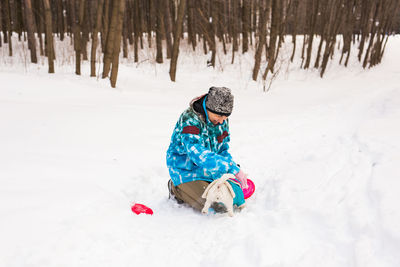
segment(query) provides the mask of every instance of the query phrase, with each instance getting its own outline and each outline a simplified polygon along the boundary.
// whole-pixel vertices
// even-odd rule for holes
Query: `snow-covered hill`
[[[400,267],[400,179],[400,37],[390,37],[382,65],[363,71],[356,62],[346,69],[332,62],[325,78],[320,80],[317,70],[302,71],[295,65],[290,66],[291,71],[277,78],[269,92],[262,92],[261,84],[250,81],[252,58],[247,55],[237,56],[238,65],[224,64],[225,57],[220,58],[220,69],[213,71],[206,67],[205,57],[180,57],[176,84],[168,80],[168,64],[159,66],[149,62],[137,66],[128,62],[121,66],[117,89],[110,88],[108,81],[88,78],[89,67],[85,64],[83,77],[74,76],[71,64],[64,66],[61,59],[54,75],[47,74],[45,65],[34,66],[5,56],[7,50],[3,46],[0,73],[0,266],[58,266],[203,266],[323,266]],[[168,172],[165,165],[165,154],[175,121],[192,98],[206,92],[211,85],[231,87],[235,96],[235,109],[230,119],[231,131],[231,152],[256,184],[256,193],[247,202],[247,208],[233,218],[223,215],[204,216],[169,199],[167,190]],[[154,210],[154,216],[133,214],[129,208],[134,202],[146,204]]]

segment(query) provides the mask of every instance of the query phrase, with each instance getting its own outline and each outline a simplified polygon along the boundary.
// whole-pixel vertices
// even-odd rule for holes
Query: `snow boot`
[[[176,197],[175,193],[176,191],[176,189],[171,179],[168,182],[169,198],[170,199],[172,198],[176,200],[178,204],[183,204],[184,202],[184,201]]]

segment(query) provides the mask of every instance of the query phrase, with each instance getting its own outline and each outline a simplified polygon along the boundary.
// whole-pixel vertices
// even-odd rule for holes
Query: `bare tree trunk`
[[[51,9],[50,5],[49,0],[43,0],[44,7],[45,11],[46,31],[47,52],[47,53],[49,68],[49,73],[54,73],[54,55],[53,57],[54,49],[53,44],[52,25]]]
[[[5,10],[3,0],[0,0],[0,29],[1,29],[3,33],[4,43],[7,43],[7,30],[5,24],[6,26],[5,15]],[[0,47],[2,47],[2,39],[0,34]]]
[[[325,72],[329,58],[333,55],[335,43],[336,43],[336,37],[341,24],[343,12],[342,7],[343,9],[343,1],[347,1],[345,0],[335,0],[331,15],[333,19],[332,18],[332,23],[330,23],[330,27],[328,35],[327,44],[326,42],[325,50],[321,66],[321,71],[320,75],[322,79]]]
[[[187,0],[187,23],[188,41],[190,45],[191,43],[193,51],[195,51],[196,44],[196,40],[195,27],[194,17],[195,19],[194,12],[194,0]]]
[[[122,29],[124,17],[125,7],[125,0],[113,0],[117,2],[119,1],[117,16],[117,22],[115,36],[113,52],[112,58],[112,65],[110,81],[112,87],[115,88],[117,79],[119,63],[119,56],[121,44]]]
[[[156,0],[147,0],[148,8],[147,24],[148,42],[149,47],[151,48],[152,44],[152,32],[154,24],[153,22],[155,17],[156,17],[156,14],[154,2]]]
[[[107,34],[106,49],[104,55],[104,60],[102,78],[104,78],[108,77],[110,71],[114,53],[113,51],[115,47],[115,42],[117,30],[118,19],[119,3],[120,0],[114,0],[113,3],[112,13],[111,18],[108,35]]]
[[[14,0],[14,9],[16,9],[15,12],[15,31],[18,32],[18,40],[21,41],[22,31],[23,27],[24,29],[25,27],[22,17],[22,0]]]
[[[250,27],[251,13],[251,8],[250,1],[252,0],[243,0],[242,11],[242,21],[243,25],[242,30],[242,53],[246,53],[248,51],[249,47],[249,32],[251,36],[251,34]]]
[[[157,5],[156,26],[156,62],[161,64],[162,62],[163,64],[162,42],[163,37],[162,35],[164,26],[163,23],[163,14],[164,10],[162,2],[165,0],[155,0]]]
[[[28,39],[28,46],[30,51],[31,61],[33,63],[37,63],[36,44],[34,32],[34,22],[33,18],[31,0],[24,0],[25,4],[25,11],[26,23]]]
[[[7,37],[8,38],[4,37],[7,42],[5,40],[5,43],[8,43],[9,53],[10,58],[13,54],[12,45],[12,27],[11,20],[10,5],[9,0],[3,0],[3,6],[4,10],[3,15],[5,15],[5,26],[3,23],[3,27],[6,26],[6,30],[3,30],[3,33],[7,31],[9,33],[4,35],[7,36]]]
[[[378,15],[380,11],[381,5],[381,1],[379,0],[377,0],[374,14],[371,26],[371,33],[370,37],[369,44],[365,53],[364,58],[363,64],[363,68],[366,68],[370,54],[370,51],[375,37],[376,29],[376,24]]]
[[[369,62],[369,68],[379,63],[381,60],[382,49],[385,38],[385,33],[391,31],[389,30],[391,23],[392,19],[388,18],[393,18],[396,10],[396,2],[391,0],[384,1],[380,10],[378,20],[380,24],[375,27],[377,27],[376,32],[376,40],[371,50]]]
[[[259,23],[260,18],[261,18],[260,14],[260,10],[259,9],[260,5],[259,2],[265,0],[252,0],[253,4],[253,8],[252,13],[253,13],[252,22],[251,20],[252,27],[251,27],[253,31],[252,32],[256,33],[257,29],[257,20]],[[257,15],[258,13],[258,16]],[[258,18],[258,21],[257,19]]]
[[[81,47],[81,52],[83,59],[84,60],[88,60],[87,45],[87,44],[89,40],[89,31],[92,31],[89,28],[91,24],[90,7],[90,1],[84,1],[83,5],[87,7],[84,8],[83,20],[80,23],[80,27],[82,32]]]
[[[345,63],[346,68],[347,66],[349,57],[351,49],[351,42],[353,30],[354,17],[355,15],[353,11],[355,8],[356,4],[356,0],[351,0],[353,1],[345,1],[346,8],[345,12],[346,12],[345,22],[345,26],[343,28],[343,43],[342,54],[340,62],[341,64],[343,56],[347,53],[347,57]]]
[[[210,27],[209,19],[210,15],[206,12],[207,10],[204,6],[202,2],[203,1],[198,1],[197,3],[196,1],[197,7],[196,7],[198,14],[199,22],[199,26],[201,29],[202,36],[203,40],[203,51],[205,55],[208,53],[207,44],[208,42],[211,51],[212,42],[213,42],[211,38]]]
[[[330,31],[331,23],[333,23],[333,16],[332,11],[333,11],[335,7],[333,6],[336,4],[334,0],[320,0],[322,1],[326,1],[322,3],[321,8],[318,12],[321,13],[321,18],[318,23],[320,27],[320,42],[318,47],[317,56],[314,64],[314,68],[319,68],[319,67],[321,56],[322,47],[324,42],[328,44],[330,36]]]
[[[381,24],[385,26],[382,26],[380,30],[380,35],[381,37],[379,43],[376,44],[376,49],[375,47],[374,52],[372,55],[373,60],[370,61],[370,67],[380,63],[389,37],[390,32],[392,31],[395,20],[394,22],[393,18],[397,16],[394,14],[399,14],[400,4],[400,2],[396,0],[389,0],[388,6],[387,4],[386,6],[386,10],[382,14],[382,21],[385,20],[385,21],[386,22]]]
[[[376,1],[374,0],[364,0],[366,1],[361,1],[361,15],[360,22],[361,34],[361,38],[359,48],[358,58],[360,62],[361,61],[362,53],[363,55],[364,46],[369,34],[370,16],[373,1]]]
[[[140,30],[139,28],[141,23],[141,19],[139,16],[139,0],[134,0],[134,40],[134,62],[138,62],[138,44],[140,32]]]
[[[169,2],[170,1],[166,0],[164,4],[165,4],[164,24],[165,26],[166,43],[167,53],[167,59],[169,59],[171,58],[172,50],[172,44],[171,31],[172,33],[171,25],[172,27],[171,19]]]
[[[215,68],[216,50],[216,39],[215,37],[217,29],[217,21],[218,13],[216,8],[214,7],[217,5],[217,1],[219,0],[210,0],[213,6],[211,8],[211,18],[210,29],[209,34],[211,42],[210,44],[211,56],[211,66]]]
[[[123,30],[126,31],[126,38],[128,38],[130,46],[134,44],[134,38],[133,40],[134,32],[133,19],[134,19],[133,15],[134,11],[134,7],[133,0],[127,0],[125,10],[125,15],[126,23],[124,27],[126,27],[127,28]]]
[[[139,32],[138,38],[140,42],[140,48],[143,49],[144,47],[143,43],[145,28],[145,14],[144,14],[139,10],[143,10],[143,3],[138,1],[138,11],[137,9],[138,15],[137,14],[138,20],[138,24],[137,22],[138,28],[138,34]]]
[[[64,20],[63,5],[63,1],[61,0],[57,0],[57,17],[58,29],[60,32],[60,40],[63,41],[64,39]]]
[[[32,9],[37,11],[33,13],[35,14],[36,12],[35,22],[36,20],[37,28],[37,32],[39,39],[39,46],[40,54],[41,56],[45,55],[43,46],[43,42],[42,33],[44,33],[44,21],[43,17],[45,16],[39,15],[44,13],[43,6],[43,1],[38,0],[40,1],[35,1],[34,3],[36,2],[36,8],[34,5]]]
[[[123,58],[127,58],[128,56],[128,19],[127,14],[128,16],[127,11],[124,15],[123,23],[122,28],[122,36],[123,54]],[[124,1],[128,1],[130,0],[126,0]],[[126,2],[125,5],[127,4]],[[129,2],[128,3],[129,5]],[[126,10],[126,7],[125,8]]]
[[[258,25],[259,29],[259,34],[258,43],[255,55],[255,64],[253,70],[252,79],[256,82],[260,68],[262,52],[266,41],[266,24],[267,12],[269,4],[269,0],[260,0],[259,4],[260,16]]]
[[[237,1],[233,1],[231,5],[232,5],[232,37],[233,41],[232,46],[232,59],[231,64],[235,63],[234,62],[234,56],[236,51],[238,51],[238,27],[239,29],[238,22],[240,17],[239,12],[240,8],[236,5],[240,3]]]
[[[182,32],[183,26],[183,21],[186,4],[186,0],[180,0],[179,6],[178,9],[178,14],[176,22],[176,25],[174,33],[174,40],[172,54],[169,73],[170,75],[171,81],[175,81],[176,75],[176,70],[177,62],[179,51],[179,47],[180,37]]]
[[[268,72],[274,73],[274,69],[276,56],[276,45],[277,39],[279,32],[279,24],[281,16],[281,0],[272,0],[271,8],[271,12],[272,16],[271,19],[271,27],[270,40],[268,50],[268,63],[267,67],[264,72],[263,76],[263,80],[267,80],[266,79]]]
[[[102,52],[104,53],[106,50],[106,44],[108,36],[109,31],[110,19],[109,17],[110,13],[110,5],[113,3],[110,3],[110,0],[105,0],[104,4],[103,13],[104,13],[102,26],[101,37]]]
[[[292,38],[293,48],[292,54],[290,60],[292,63],[293,61],[296,49],[297,30],[298,18],[298,12],[299,0],[294,0],[293,5],[294,14],[293,17],[294,17],[293,20]]]
[[[216,21],[214,30],[211,30],[210,34],[211,36],[214,32],[217,37],[222,44],[224,53],[225,55],[227,54],[226,41],[226,37],[227,35],[229,39],[228,42],[230,42],[230,38],[232,34],[233,21],[231,15],[229,15],[229,17],[224,19],[225,16],[226,18],[226,14],[227,12],[225,10],[226,8],[223,1],[219,2],[214,2],[213,10],[216,17],[215,19]],[[229,27],[225,27],[225,25],[232,25]]]
[[[315,29],[317,18],[319,3],[320,0],[308,0],[309,2],[309,7],[311,14],[310,22],[309,27],[309,33],[308,38],[309,36],[307,47],[307,55],[304,67],[304,69],[310,68],[309,67],[311,59],[313,41],[315,32]]]
[[[278,9],[281,11],[277,14],[279,14],[278,22],[278,26],[277,39],[278,37],[276,51],[274,51],[274,65],[275,65],[279,52],[285,37],[286,29],[288,23],[287,14],[286,14],[288,9],[290,8],[291,0],[288,0],[284,1],[279,1],[278,5]]]
[[[96,23],[94,30],[92,34],[92,38],[91,57],[91,77],[96,77],[96,66],[95,68],[96,60],[96,52],[98,44],[98,36],[101,28],[102,16],[103,12],[104,0],[98,0],[97,6]]]
[[[84,12],[85,0],[79,0],[79,7],[78,20],[79,21],[75,22],[74,41],[76,59],[75,64],[76,62],[76,72],[74,72],[78,75],[81,75],[81,59],[82,47],[83,45],[81,31],[83,23]]]
[[[2,8],[2,3],[0,0],[0,29],[3,29],[4,32],[3,20],[3,16],[2,11],[3,13]],[[2,47],[2,42],[1,33],[0,36],[0,47]]]

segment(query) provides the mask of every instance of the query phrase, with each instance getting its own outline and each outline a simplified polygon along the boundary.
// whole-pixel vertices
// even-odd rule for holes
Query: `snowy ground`
[[[98,266],[305,266],[400,267],[400,179],[400,40],[399,36],[390,38],[382,65],[363,71],[356,61],[347,69],[332,63],[325,78],[321,80],[315,70],[301,71],[296,64],[290,66],[291,72],[279,76],[268,93],[262,93],[262,85],[251,81],[251,56],[236,56],[240,64],[230,66],[230,58],[219,57],[220,66],[215,71],[207,68],[203,56],[181,56],[176,83],[170,83],[167,64],[159,67],[150,61],[137,65],[128,60],[121,67],[116,90],[109,87],[108,81],[88,77],[88,65],[84,64],[82,78],[73,74],[73,63],[59,55],[54,76],[48,74],[44,59],[36,66],[23,62],[24,48],[20,48],[13,58],[8,58],[6,45],[0,51],[0,266]],[[201,215],[168,199],[167,186],[168,174],[165,164],[165,154],[175,121],[192,98],[206,92],[211,85],[231,87],[235,95],[235,108],[231,118],[231,152],[256,184],[256,193],[247,202],[247,208],[233,218],[223,215]],[[134,202],[143,203],[153,208],[154,216],[133,214],[129,208]]]

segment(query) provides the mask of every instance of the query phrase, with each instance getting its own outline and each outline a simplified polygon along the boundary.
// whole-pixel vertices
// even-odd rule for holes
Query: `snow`
[[[207,56],[190,54],[190,46],[180,54],[176,83],[169,82],[167,62],[160,66],[154,63],[154,51],[143,51],[140,57],[149,59],[135,65],[131,58],[122,60],[116,89],[111,88],[108,81],[89,77],[89,65],[84,63],[81,78],[73,73],[73,55],[67,46],[57,45],[56,74],[47,74],[46,58],[41,57],[38,65],[25,63],[26,48],[15,41],[15,55],[10,59],[6,44],[0,50],[0,266],[282,266],[325,266],[400,267],[400,212],[398,205],[400,198],[400,71],[398,64],[400,57],[400,36],[394,36],[389,40],[382,64],[364,71],[354,58],[347,69],[335,62],[331,62],[323,80],[315,70],[299,70],[299,64],[281,65],[281,75],[274,80],[269,92],[263,92],[262,83],[251,81],[252,55],[236,55],[234,66],[229,64],[231,57],[218,54],[218,65],[215,70],[206,67]],[[256,191],[244,210],[233,217],[218,214],[205,216],[168,199],[167,185],[168,173],[165,163],[165,154],[175,122],[192,98],[206,92],[211,85],[231,87],[235,96],[235,108],[230,120],[231,136],[231,153],[256,184]],[[154,215],[135,215],[129,208],[136,202],[148,205],[153,209]],[[289,47],[287,53],[282,52],[282,62],[291,52]]]

